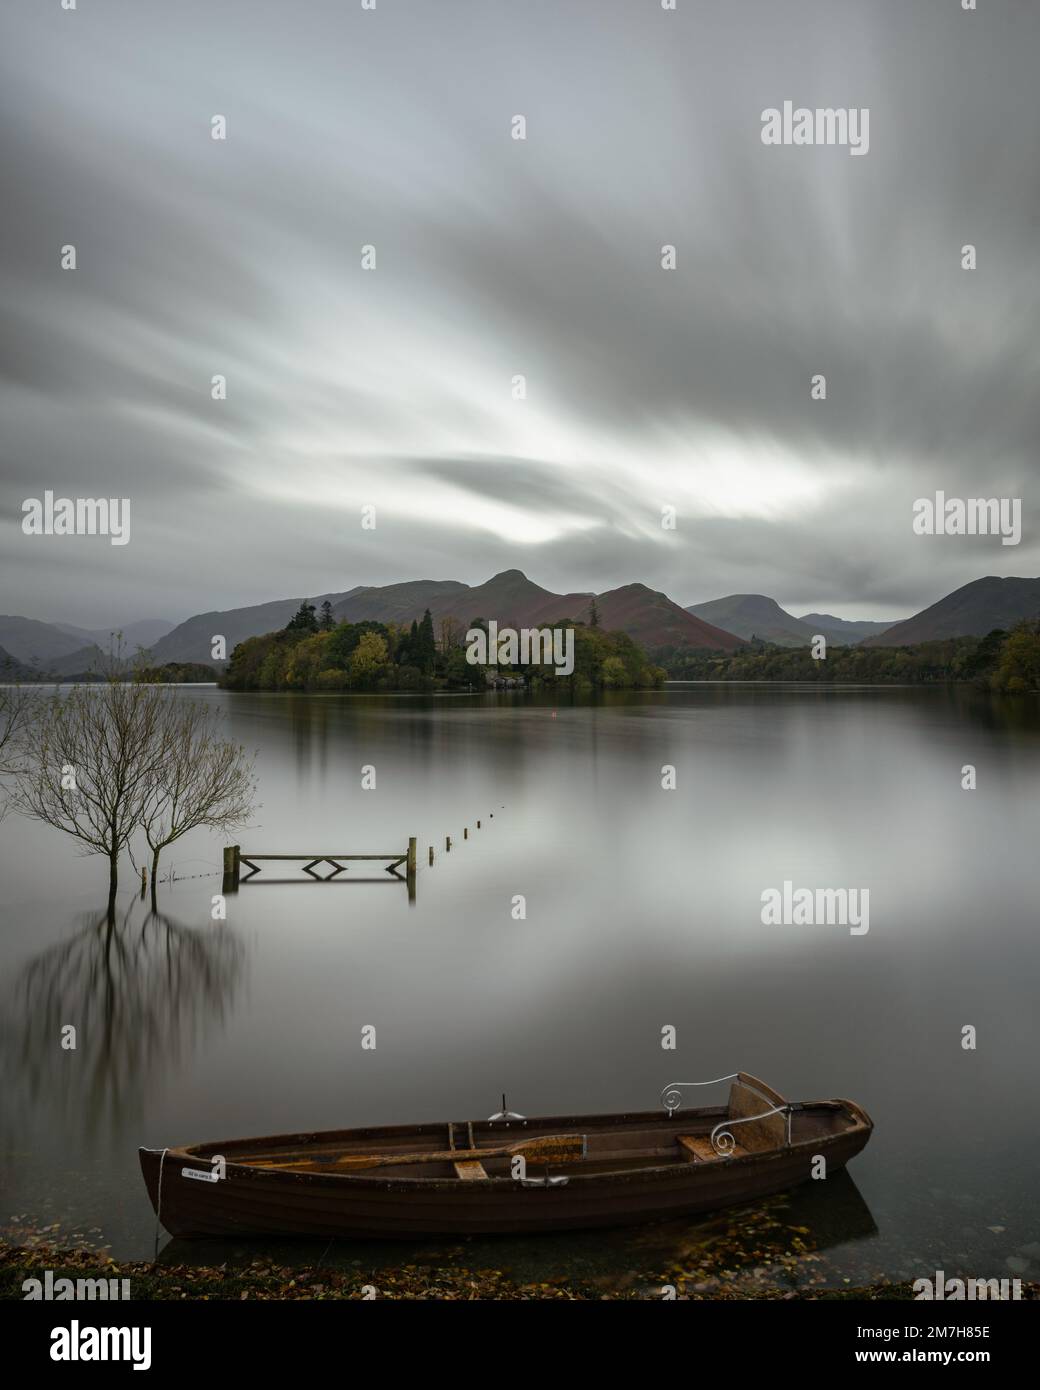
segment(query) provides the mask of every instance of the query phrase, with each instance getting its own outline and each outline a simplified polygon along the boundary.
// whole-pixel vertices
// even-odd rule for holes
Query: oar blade
[[[512,1152],[523,1156],[528,1163],[548,1164],[579,1162],[587,1156],[587,1137],[583,1135],[559,1135],[525,1141],[513,1147]]]

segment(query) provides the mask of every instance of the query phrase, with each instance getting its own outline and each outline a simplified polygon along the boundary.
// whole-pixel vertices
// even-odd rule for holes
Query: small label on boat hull
[[[194,1168],[183,1168],[181,1171],[181,1177],[210,1182],[215,1182],[219,1180],[220,1176],[219,1171],[212,1169],[203,1170]]]

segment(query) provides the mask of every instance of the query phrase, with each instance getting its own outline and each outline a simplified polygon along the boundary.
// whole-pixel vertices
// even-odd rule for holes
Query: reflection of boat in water
[[[827,1182],[811,1182],[791,1192],[782,1217],[785,1223],[805,1226],[811,1229],[814,1251],[820,1252],[876,1236],[878,1227],[870,1208],[849,1172],[844,1170],[829,1175]]]
[[[286,1235],[413,1238],[430,1235],[522,1233],[625,1225],[717,1209],[788,1189],[810,1177],[814,1161],[822,1155],[830,1172],[840,1169],[866,1145],[873,1124],[863,1109],[848,1099],[792,1103],[748,1074],[717,1079],[732,1082],[727,1106],[680,1111],[682,1087],[707,1083],[675,1083],[662,1094],[665,1112],[531,1118],[502,1113],[482,1122],[383,1127],[219,1142],[162,1150],[140,1149],[141,1167],[161,1224],[175,1236]]]

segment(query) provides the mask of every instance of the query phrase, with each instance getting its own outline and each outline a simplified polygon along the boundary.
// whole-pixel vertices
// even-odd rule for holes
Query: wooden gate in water
[[[241,883],[249,881],[261,872],[261,863],[274,861],[283,862],[302,862],[304,872],[317,882],[330,882],[346,871],[350,862],[384,862],[386,872],[408,885],[409,901],[414,901],[417,853],[417,837],[409,837],[406,850],[383,854],[356,854],[244,853],[239,845],[224,848],[224,892],[237,892]],[[318,865],[329,865],[332,872],[316,872]],[[249,871],[244,877],[241,873],[241,864],[248,866]],[[398,872],[402,864],[406,866],[404,875]]]

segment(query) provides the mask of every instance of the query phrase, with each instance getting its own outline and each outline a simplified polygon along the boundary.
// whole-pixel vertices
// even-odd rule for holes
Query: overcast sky
[[[675,14],[651,0],[380,0],[370,13],[356,0],[82,0],[71,14],[53,0],[6,0],[0,25],[0,116],[3,121],[0,610],[92,627],[416,578],[483,579],[514,566],[551,590],[602,590],[639,579],[687,605],[737,591],[769,593],[790,610],[900,618],[981,574],[1040,574],[1035,504],[1040,414],[1040,195],[1036,93],[1040,8],[1033,0],[982,0],[973,15],[953,0],[680,0]],[[58,495],[130,497],[131,542],[22,535],[22,502],[50,488]],[[951,496],[1022,497],[1024,539],[915,537],[911,503],[939,488]],[[869,149],[763,146],[762,110],[794,105],[870,108]],[[827,401],[809,399],[813,373],[827,375]],[[979,269],[959,268],[965,242],[978,245]],[[228,400],[210,399],[213,374],[227,375]],[[77,270],[60,270],[60,247],[76,245]],[[659,268],[664,243],[677,246],[677,270]],[[209,138],[214,114],[227,117],[227,141]],[[361,529],[362,505],[376,505],[376,531]],[[376,246],[377,270],[361,269],[362,245]],[[674,533],[659,525],[664,504],[679,512]],[[528,399],[512,399],[513,375],[527,377]],[[526,142],[509,135],[516,114],[527,118]]]

